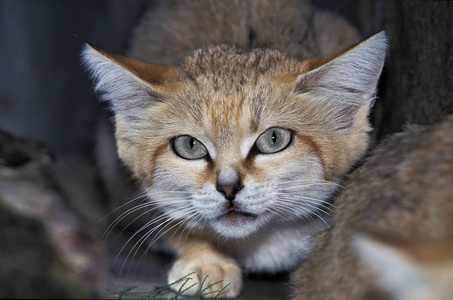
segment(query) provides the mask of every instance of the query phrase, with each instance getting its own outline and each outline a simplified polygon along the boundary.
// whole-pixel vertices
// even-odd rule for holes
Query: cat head
[[[367,117],[374,100],[379,75],[383,66],[386,47],[386,36],[382,32],[338,54],[302,62],[294,61],[278,51],[259,49],[247,51],[224,45],[197,50],[179,67],[140,62],[87,45],[83,53],[83,59],[96,81],[96,88],[110,104],[115,116],[116,136],[119,155],[141,182],[150,202],[154,203],[168,219],[183,222],[186,228],[207,228],[225,237],[238,238],[247,236],[270,223],[312,218],[312,213],[322,206],[335,189],[335,183],[367,149],[370,127]]]

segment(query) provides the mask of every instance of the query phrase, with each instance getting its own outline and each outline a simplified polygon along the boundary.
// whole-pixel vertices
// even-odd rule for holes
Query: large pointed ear
[[[387,45],[387,39],[384,31],[374,35],[362,42],[339,53],[326,57],[314,59],[304,62],[304,69],[309,71],[299,77],[296,86],[296,93],[306,95],[315,101],[320,101],[323,106],[327,106],[331,113],[331,117],[334,118],[338,129],[348,128],[354,125],[358,115],[367,117],[370,108],[374,103],[378,80],[384,63]]]
[[[103,100],[108,101],[115,117],[115,132],[118,154],[129,167],[134,168],[137,151],[137,146],[140,142],[143,125],[148,123],[149,109],[160,102],[164,101],[166,96],[175,88],[175,83],[178,76],[178,70],[173,67],[164,65],[144,63],[112,53],[97,47],[87,44],[82,54],[83,61],[95,80],[96,86],[96,91],[100,92]]]
[[[96,90],[102,94],[102,99],[110,102],[112,108],[115,114],[116,118],[128,119],[128,117],[137,118],[144,108],[148,107],[157,101],[162,101],[166,93],[170,91],[177,76],[178,72],[175,67],[159,64],[145,63],[116,54],[107,51],[98,47],[88,44],[87,43],[82,53],[82,58],[85,65],[92,75],[96,83]]]

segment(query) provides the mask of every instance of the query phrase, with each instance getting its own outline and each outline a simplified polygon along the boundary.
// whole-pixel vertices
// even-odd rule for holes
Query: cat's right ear
[[[143,109],[152,105],[157,101],[162,101],[167,93],[171,91],[178,76],[178,71],[175,67],[159,64],[145,63],[116,54],[87,43],[82,53],[83,63],[90,72],[96,83],[95,89],[102,94],[102,99],[109,102],[117,118],[137,117]]]
[[[387,46],[387,40],[385,32],[380,32],[362,42],[343,51],[332,55],[307,61],[303,63],[303,68],[309,71],[299,77],[295,89],[297,94],[307,96],[314,101],[330,109],[330,117],[336,121],[337,125],[337,129],[347,129],[353,126],[357,122],[359,117],[366,119],[370,108],[374,102],[379,77],[384,64]]]

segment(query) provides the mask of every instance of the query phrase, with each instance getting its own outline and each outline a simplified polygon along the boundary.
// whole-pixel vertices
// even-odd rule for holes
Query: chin
[[[263,223],[262,218],[256,215],[248,213],[243,213],[234,211],[223,214],[214,220],[212,220],[211,227],[216,233],[225,238],[234,239],[244,239],[248,237],[257,231],[262,227]]]

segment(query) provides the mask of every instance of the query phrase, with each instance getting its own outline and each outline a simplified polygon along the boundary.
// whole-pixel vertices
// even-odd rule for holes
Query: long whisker
[[[205,223],[206,222],[206,218],[205,220],[202,215],[196,213],[196,212],[194,213],[198,216],[197,220],[196,220],[194,225],[192,225],[192,228],[190,228],[186,235],[186,239],[188,238],[192,230],[197,226],[200,221],[204,219]],[[180,237],[181,239],[181,234]],[[204,227],[203,225],[202,227]],[[182,235],[182,232],[181,233]]]
[[[177,225],[179,229],[184,223],[185,221],[186,220],[182,219],[172,226],[161,233],[157,233],[156,235],[151,241],[145,251],[142,255],[139,260],[139,263],[144,257],[144,256],[152,245],[159,239],[163,236],[169,231],[176,227]],[[144,241],[142,241],[142,243],[138,246],[141,247]],[[160,230],[162,230],[166,227],[164,227]],[[135,253],[133,257],[132,260],[135,256]],[[168,222],[167,225],[169,224]],[[178,230],[177,228],[176,230]]]
[[[142,259],[152,245],[160,238],[164,235],[170,230],[179,225],[180,226],[187,220],[183,219],[182,219],[168,229],[165,229],[167,225],[172,224],[170,223],[174,221],[170,218],[165,221],[149,231],[138,240],[135,245],[134,245],[126,258],[126,261],[135,247],[135,249],[136,249],[133,255],[131,260],[133,260],[137,253],[144,243],[155,231],[159,229],[159,230],[155,235],[151,241],[150,241],[148,246],[145,251],[142,255],[139,261]],[[193,212],[193,208],[189,208],[184,211],[181,212],[184,214],[189,214]],[[161,217],[165,217],[167,216],[163,216]]]
[[[298,208],[305,212],[304,217],[312,219],[310,220],[314,222],[315,222],[315,220],[312,215],[312,211],[308,209],[303,207],[300,207]],[[288,208],[284,209],[288,212],[292,212],[292,210],[288,207]]]
[[[319,180],[312,182],[306,183],[302,183],[299,178],[298,179],[296,175],[295,179],[287,179],[282,181],[281,184],[282,185],[288,185],[296,187],[307,187],[319,185],[331,185],[343,188],[344,187],[340,184],[336,182],[323,180]]]
[[[158,207],[154,207],[151,209],[147,210],[136,217],[125,226],[124,227],[120,232],[118,235],[118,236],[122,234],[128,227],[138,219],[144,215],[150,215],[152,211],[154,211],[158,209]],[[152,206],[152,204],[148,205],[151,206]]]
[[[279,201],[283,201],[285,203],[293,205],[305,205],[313,208],[317,210],[323,210],[323,207],[324,208],[331,212],[334,211],[329,207],[335,207],[335,205],[329,201],[328,200],[309,197],[302,196],[298,195],[290,195],[275,193],[271,193],[276,195]],[[328,212],[323,211],[326,213]]]
[[[168,219],[151,230],[146,233],[139,241],[142,240],[142,241],[139,246],[140,247],[146,239],[152,235],[155,231],[161,227],[162,227],[156,234],[156,235],[150,243],[151,246],[157,239],[156,237],[158,236],[163,229],[162,224],[167,224],[175,220],[172,219],[165,215],[163,215],[155,219],[153,223],[159,222],[163,219]],[[187,214],[192,212],[192,208],[189,207],[182,211],[179,211],[183,214]],[[142,227],[139,231],[143,230],[147,227],[151,226],[153,224],[150,224],[144,228]],[[137,234],[138,232],[134,233]],[[185,218],[181,219],[184,220],[184,219]]]
[[[125,264],[131,255],[133,253],[134,253],[130,261],[130,266],[129,264],[128,272],[129,272],[131,264],[132,264],[134,258],[141,247],[146,240],[152,235],[154,231],[163,226],[165,227],[165,226],[171,222],[172,221],[167,219],[163,222],[159,224],[148,232],[139,238],[137,242],[136,242],[128,253],[123,263],[121,269],[121,273],[123,269]]]
[[[139,210],[146,208],[153,205],[150,203],[143,203],[127,210],[117,217],[106,229],[101,237],[101,239],[105,240],[117,224],[122,220],[128,216]],[[132,220],[135,221],[135,220],[136,219]]]
[[[310,202],[311,201],[306,201],[302,198],[300,199],[286,198],[282,197],[281,199],[279,196],[279,200],[291,205],[294,209],[294,206],[298,207],[299,206],[308,206],[309,208],[313,208],[314,211],[322,211],[322,212],[327,214],[328,215],[334,211],[330,208],[326,206],[326,203],[317,203],[316,201]],[[321,205],[315,205],[312,203],[319,204]]]
[[[119,257],[119,256],[130,241],[134,239],[140,232],[156,223],[165,218],[165,216],[161,216],[148,222],[144,225],[138,230],[127,240],[118,253],[113,263],[114,265],[115,263]],[[125,260],[126,262],[129,255],[129,253]],[[161,225],[156,225],[159,226]],[[122,272],[122,269],[121,270]]]
[[[147,195],[146,194],[143,194],[139,195],[126,202],[118,207],[114,209],[110,212],[101,218],[97,223],[101,222],[102,221],[109,216],[118,210],[127,205],[131,203],[132,202],[139,200],[143,198],[146,198]]]
[[[330,227],[328,223],[316,212],[318,211],[314,211],[307,208],[303,205],[299,205],[301,204],[299,202],[296,208],[308,214],[305,215],[310,218],[313,221],[315,221],[312,216],[313,215],[319,218],[328,227]],[[295,207],[291,207],[278,203],[274,206],[281,208],[284,212],[285,211],[293,213]],[[324,211],[322,211],[326,214],[330,216],[329,214]]]
[[[303,196],[301,195],[288,194],[272,192],[273,193],[268,193],[272,195],[277,195],[279,199],[290,200],[303,201],[313,203],[319,203],[334,206],[329,199],[316,198]]]

